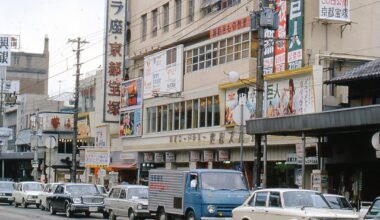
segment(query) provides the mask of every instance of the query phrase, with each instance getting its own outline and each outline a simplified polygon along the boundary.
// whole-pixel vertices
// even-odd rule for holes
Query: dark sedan
[[[51,205],[49,211],[53,215],[57,212],[65,212],[66,217],[72,217],[74,213],[84,212],[87,217],[93,212],[103,213],[103,218],[108,218],[108,214],[104,210],[104,199],[101,193],[97,189],[96,185],[92,184],[68,183],[70,184],[62,184],[58,185],[55,191],[52,195],[47,198],[47,202]]]

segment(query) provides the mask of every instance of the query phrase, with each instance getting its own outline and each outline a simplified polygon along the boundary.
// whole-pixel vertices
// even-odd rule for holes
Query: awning
[[[201,7],[202,9],[213,5],[221,1],[222,0],[203,0]]]
[[[136,163],[130,164],[132,163],[113,163],[109,165],[109,168],[118,169],[122,169],[133,170],[137,169]]]
[[[32,133],[30,129],[27,129],[19,131],[15,142],[15,145],[30,145],[31,143],[31,139]]]

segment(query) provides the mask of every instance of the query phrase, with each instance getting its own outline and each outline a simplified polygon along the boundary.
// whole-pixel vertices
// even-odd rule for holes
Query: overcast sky
[[[49,95],[53,96],[59,93],[68,91],[73,92],[75,70],[65,70],[72,68],[75,61],[75,55],[72,50],[77,46],[66,42],[71,38],[81,37],[91,43],[84,45],[85,49],[82,54],[81,62],[84,62],[81,73],[85,73],[95,69],[102,64],[103,43],[104,35],[105,0],[1,0],[0,15],[0,34],[11,34],[20,36],[21,46],[20,51],[26,52],[39,53],[43,53],[44,39],[45,35],[48,35],[50,41],[49,48],[50,53],[49,88]],[[88,62],[85,61],[92,60]]]

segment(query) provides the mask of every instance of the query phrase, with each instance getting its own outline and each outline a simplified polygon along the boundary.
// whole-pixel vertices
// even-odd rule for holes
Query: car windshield
[[[202,189],[215,190],[247,190],[247,188],[246,184],[242,175],[238,173],[219,173],[221,172],[213,173],[207,173],[207,172],[201,174],[201,183]],[[221,176],[223,179],[223,181],[221,181]]]
[[[344,197],[332,196],[325,196],[325,197],[329,204],[331,208],[336,209],[344,209],[351,210],[353,209],[349,202]]]
[[[330,208],[329,206],[321,194],[315,192],[301,191],[289,191],[283,193],[284,201],[284,206],[287,207],[305,207],[324,208]]]
[[[127,198],[130,199],[148,199],[148,189],[146,188],[130,188],[129,190],[128,188],[128,193]]]
[[[380,216],[380,199],[379,199],[375,201],[372,206],[369,210],[367,214],[367,218],[374,218],[378,219]]]
[[[38,183],[27,183],[29,184],[24,184],[23,186],[23,190],[26,191],[42,191],[43,189],[43,185]]]
[[[0,182],[0,190],[3,191],[13,191],[14,189],[14,184],[10,182]]]
[[[94,185],[69,185],[66,187],[66,191],[71,194],[78,195],[76,194],[85,195],[90,195],[99,194],[99,192],[96,186]]]
[[[107,193],[104,186],[97,186],[98,189],[100,193],[105,194]]]

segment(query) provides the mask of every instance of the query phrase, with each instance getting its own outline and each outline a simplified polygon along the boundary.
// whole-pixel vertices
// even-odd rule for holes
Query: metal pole
[[[2,161],[2,177],[4,180],[4,174],[5,170],[4,165],[5,167],[4,158]]]
[[[302,155],[303,153],[302,160],[302,189],[305,189],[305,179],[306,181],[305,174],[305,156],[306,156],[305,152],[306,144],[306,140],[304,132],[302,132],[302,147],[303,151]]]
[[[3,89],[4,79],[2,76],[1,81],[1,90],[0,92],[1,96],[0,100],[1,98],[0,103],[0,127],[3,127]]]
[[[244,133],[243,135],[244,125],[243,126],[244,120],[243,118],[244,114],[244,100],[242,100],[240,104],[241,111],[240,112],[240,171],[243,172],[244,172],[243,157],[243,145]]]
[[[267,136],[265,135],[263,135],[263,151],[264,149],[263,158],[264,156],[263,161],[264,159],[263,164],[263,188],[266,188],[267,186]]]
[[[50,140],[48,141],[50,141],[49,156],[49,170],[48,175],[49,173],[48,177],[48,181],[50,184],[51,180],[50,180],[51,178],[51,168],[52,170],[51,165],[51,159],[52,161],[51,154],[52,145],[51,140],[52,140],[50,136],[49,138]]]
[[[35,164],[37,160],[38,163],[38,132],[37,130],[36,137],[36,145],[34,151],[34,162]],[[38,179],[38,167],[34,167],[33,170],[34,168],[34,181],[37,181]]]

